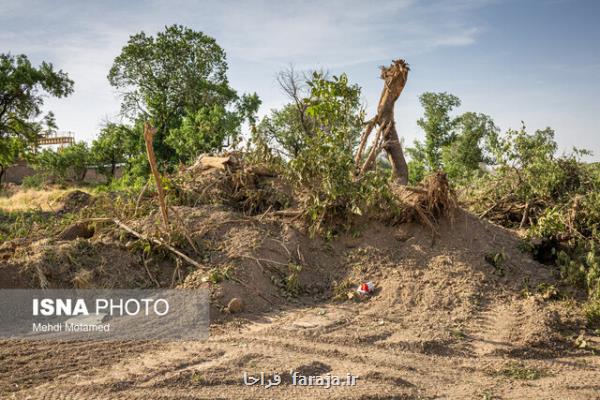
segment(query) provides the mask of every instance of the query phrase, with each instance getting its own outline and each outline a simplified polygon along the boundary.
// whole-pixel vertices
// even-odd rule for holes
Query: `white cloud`
[[[79,138],[90,140],[95,134],[102,119],[115,116],[119,108],[119,103],[105,77],[113,60],[130,35],[141,30],[153,33],[172,23],[180,23],[215,36],[228,55],[234,83],[244,91],[257,90],[267,105],[275,105],[284,99],[272,82],[276,71],[290,61],[300,68],[316,67],[339,68],[370,63],[374,70],[377,65],[393,57],[427,53],[441,47],[467,46],[474,43],[482,29],[471,16],[472,12],[487,3],[475,0],[456,2],[427,2],[408,0],[384,1],[317,1],[287,2],[263,0],[251,1],[174,1],[93,3],[76,1],[57,3],[37,1],[0,2],[0,40],[3,50],[28,54],[35,61],[48,60],[67,72],[75,81],[75,94],[68,99],[48,99],[47,107],[55,111],[61,129],[76,131]],[[379,81],[374,79],[373,84],[379,86]]]

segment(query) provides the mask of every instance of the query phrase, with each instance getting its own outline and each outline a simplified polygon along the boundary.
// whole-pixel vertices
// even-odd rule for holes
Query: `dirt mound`
[[[328,240],[310,236],[302,222],[273,211],[290,204],[288,192],[281,190],[282,180],[273,172],[254,165],[246,165],[233,153],[221,157],[205,156],[174,179],[174,190],[185,205],[169,207],[172,222],[168,229],[164,228],[156,210],[120,226],[106,217],[102,222],[75,224],[64,230],[57,238],[38,240],[13,250],[3,269],[12,278],[3,280],[5,285],[22,284],[33,287],[155,287],[210,288],[214,321],[227,321],[242,316],[249,317],[283,308],[329,303],[338,304],[359,304],[364,315],[377,321],[401,317],[407,326],[401,339],[393,335],[388,338],[389,343],[406,342],[418,338],[447,341],[458,331],[465,335],[474,330],[473,323],[477,316],[493,313],[503,304],[514,304],[514,309],[524,315],[533,308],[525,302],[541,287],[559,286],[553,270],[537,263],[519,250],[519,240],[511,232],[485,222],[456,208],[456,200],[443,173],[433,174],[418,188],[398,188],[398,194],[407,208],[404,223],[393,224],[370,220],[365,217],[349,231]],[[555,341],[553,326],[574,324],[576,318],[560,312],[560,306],[550,312],[552,301],[543,301],[529,314],[539,316],[532,326],[520,319],[509,326],[511,340],[526,343]],[[93,198],[85,192],[73,191],[63,198],[63,212],[78,210],[92,203]],[[357,285],[367,281],[375,282],[376,289],[372,297],[362,298],[356,294]],[[233,316],[228,305],[234,299],[239,299],[243,307]]]
[[[61,369],[48,371],[48,376],[21,385],[24,397],[41,398],[51,392],[58,397],[89,398],[100,393],[107,398],[218,398],[367,398],[373,393],[387,393],[389,398],[436,398],[442,392],[453,398],[481,398],[490,387],[502,398],[518,392],[520,398],[540,397],[587,398],[595,389],[600,365],[591,350],[573,347],[583,322],[577,310],[547,288],[561,289],[551,267],[541,265],[519,250],[519,239],[512,233],[459,210],[452,217],[439,217],[435,236],[429,227],[414,222],[393,226],[371,220],[352,232],[327,240],[307,235],[302,224],[268,213],[250,217],[222,206],[171,207],[177,226],[166,233],[158,213],[127,223],[135,230],[166,241],[201,264],[199,268],[186,264],[166,249],[109,225],[97,225],[94,237],[69,241],[47,240],[15,245],[14,256],[0,263],[0,284],[57,287],[207,287],[211,294],[211,335],[207,342],[155,345],[131,360],[100,351],[98,368],[76,359],[81,376],[56,379]],[[289,385],[291,370],[310,374],[359,375],[361,383],[350,391],[335,388],[321,392]],[[283,386],[250,393],[243,384],[241,370],[255,375],[265,370],[281,374]],[[19,359],[29,344],[8,342],[3,352]],[[356,296],[358,283],[372,281],[376,289],[370,297]],[[0,378],[0,392],[11,385],[18,378]],[[515,381],[513,376],[540,377],[538,381]],[[579,343],[593,343],[586,335]],[[579,388],[569,384],[576,378]]]
[[[271,210],[279,210],[290,205],[292,197],[290,187],[269,167],[255,164],[251,165],[244,162],[235,152],[221,156],[200,156],[195,164],[178,174],[177,178],[179,197],[185,199],[186,204],[195,206],[201,203],[206,204],[222,204],[248,214],[256,214]]]
[[[92,204],[93,198],[89,193],[84,192],[80,190],[74,190],[70,191],[57,200],[57,203],[60,204],[59,213],[69,213],[76,212]]]
[[[249,315],[295,304],[312,304],[325,301],[346,302],[358,301],[355,290],[359,283],[372,280],[377,286],[376,294],[362,305],[376,319],[389,314],[402,314],[411,325],[421,329],[432,324],[453,329],[466,329],[474,313],[487,309],[497,302],[527,300],[526,291],[535,293],[537,287],[559,286],[553,270],[534,261],[519,249],[519,240],[511,232],[485,222],[465,212],[458,211],[451,220],[445,216],[436,227],[436,235],[420,224],[412,223],[391,226],[376,222],[368,223],[355,231],[327,241],[309,237],[300,225],[270,214],[251,217],[218,206],[180,207],[171,207],[179,222],[165,237],[157,213],[130,223],[133,229],[167,241],[198,262],[203,268],[192,267],[162,247],[145,241],[113,227],[96,227],[100,233],[89,239],[78,238],[69,242],[45,239],[18,249],[8,261],[33,286],[68,287],[124,287],[177,286],[186,288],[211,287],[215,315],[228,319],[227,314],[220,314],[234,297],[243,300],[245,314]],[[441,332],[430,332],[435,336]]]
[[[162,259],[155,261],[151,258],[143,256],[143,244],[135,242],[115,231],[104,232],[87,239],[80,237],[64,237],[65,232],[72,233],[68,227],[58,237],[24,242],[13,246],[9,254],[0,261],[0,288],[132,288],[169,287],[175,266],[169,259]]]

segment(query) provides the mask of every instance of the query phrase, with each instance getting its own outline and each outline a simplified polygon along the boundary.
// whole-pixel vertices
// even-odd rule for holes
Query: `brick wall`
[[[21,184],[24,177],[35,175],[35,170],[24,161],[21,161],[14,165],[8,168],[2,178],[2,182],[10,183]],[[100,174],[95,167],[89,167],[85,176],[84,182],[91,183],[102,183],[106,181],[104,175]],[[122,176],[123,172],[123,167],[117,166],[115,173],[115,177],[118,178]]]

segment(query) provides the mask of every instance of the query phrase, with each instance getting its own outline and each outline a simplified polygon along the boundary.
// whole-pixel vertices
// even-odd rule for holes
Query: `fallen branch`
[[[146,260],[144,256],[142,256],[141,259],[147,273],[152,282],[155,283],[156,287],[160,288],[160,284],[156,279],[151,273],[148,267]]]
[[[117,219],[111,220],[118,226],[129,233],[143,240],[149,241],[166,248],[172,252],[192,265],[196,266],[198,268],[203,268],[203,266],[192,259],[188,256],[166,243],[159,239],[149,237],[143,234],[137,232]]]
[[[490,207],[483,212],[478,217],[482,219],[484,218],[494,209],[500,204],[501,200],[498,200]]]
[[[299,218],[303,215],[303,211],[299,210],[279,210],[271,213],[271,215],[275,216],[286,217],[293,217],[291,221],[294,221]]]
[[[137,232],[119,220],[111,218],[90,218],[81,221],[98,222],[111,222],[134,236],[138,237],[140,239],[148,241],[158,245],[162,246],[189,263],[194,266],[198,268],[204,268],[204,266],[165,242],[159,239],[150,237],[141,233]]]
[[[520,221],[519,229],[522,229],[524,226],[527,220],[529,212],[529,202],[526,202],[522,216],[521,223]]]

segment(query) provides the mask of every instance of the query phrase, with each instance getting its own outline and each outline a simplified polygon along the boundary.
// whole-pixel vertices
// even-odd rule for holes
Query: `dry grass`
[[[19,189],[16,191],[0,194],[0,210],[7,211],[25,211],[29,210],[56,211],[60,206],[60,199],[66,194],[76,189],[76,188],[63,189],[59,188],[49,188],[45,189]],[[80,190],[89,192],[87,189],[77,188]]]

